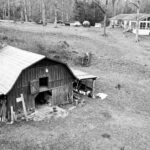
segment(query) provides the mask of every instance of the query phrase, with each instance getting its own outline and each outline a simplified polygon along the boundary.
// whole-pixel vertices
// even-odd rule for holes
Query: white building
[[[136,26],[137,14],[120,14],[114,17],[110,18],[111,26],[115,26],[114,27],[116,26],[124,28],[125,30],[132,29],[132,32],[135,33],[136,33]],[[150,14],[140,14],[139,21],[139,35],[150,35]]]

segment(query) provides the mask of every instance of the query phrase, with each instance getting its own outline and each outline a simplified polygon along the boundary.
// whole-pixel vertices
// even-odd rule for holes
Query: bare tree
[[[55,10],[55,21],[54,22],[56,28],[57,26],[57,18],[58,8],[58,4],[56,0],[54,4]]]
[[[62,11],[61,9],[62,13],[62,22],[64,22],[64,0],[62,0]]]
[[[42,0],[42,16],[43,26],[47,25],[46,24],[46,15],[45,4],[44,0]]]
[[[7,3],[3,2],[3,19],[6,19],[6,4]]]
[[[8,18],[10,21],[10,0],[7,1],[8,5]]]
[[[104,36],[108,35],[106,33],[107,17],[107,10],[108,4],[108,0],[105,1],[105,5],[102,5],[101,0],[96,0],[94,1],[95,3],[102,12],[104,15]]]
[[[31,0],[28,0],[28,4],[29,12],[29,19],[31,22],[32,14],[32,9]]]
[[[115,2],[118,0],[112,0],[112,6],[113,12],[113,16],[115,16]]]
[[[27,5],[26,0],[24,0],[24,5],[23,3],[24,7],[24,12],[25,18],[25,22],[29,22],[28,21],[27,9]]]
[[[141,3],[140,0],[130,0],[132,1],[128,0],[124,0],[127,1],[129,1],[129,3],[135,6],[137,11],[136,24],[136,40],[135,38],[136,42],[139,42],[139,23],[140,11],[140,7]]]

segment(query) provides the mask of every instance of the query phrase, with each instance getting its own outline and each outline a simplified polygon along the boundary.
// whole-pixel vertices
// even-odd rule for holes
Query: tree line
[[[19,20],[24,21],[34,21],[39,22],[37,21],[42,20],[45,24],[46,20],[48,22],[55,22],[59,20],[66,21],[72,21],[77,20],[81,22],[85,21],[83,20],[88,20],[93,26],[96,22],[100,22],[104,20],[105,16],[106,13],[108,17],[111,17],[117,14],[122,13],[133,13],[137,12],[135,7],[130,5],[127,1],[123,0],[0,0],[0,18],[3,19]],[[141,9],[141,13],[150,13],[150,1],[148,0],[142,0]],[[131,1],[135,1],[137,0],[133,0]]]

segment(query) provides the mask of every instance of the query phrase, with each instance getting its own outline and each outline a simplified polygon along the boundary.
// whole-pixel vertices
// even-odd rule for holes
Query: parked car
[[[78,21],[74,21],[76,22],[69,24],[72,26],[79,27],[83,25]]]
[[[64,22],[65,26],[70,26],[70,22],[65,22],[65,24]]]
[[[58,20],[57,22],[58,24],[62,24],[65,23],[61,20]]]

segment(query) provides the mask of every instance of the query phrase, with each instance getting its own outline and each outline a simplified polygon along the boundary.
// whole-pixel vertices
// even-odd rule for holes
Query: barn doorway
[[[40,92],[35,98],[35,107],[38,108],[39,106],[46,105],[52,105],[52,90],[47,90],[49,91]]]

